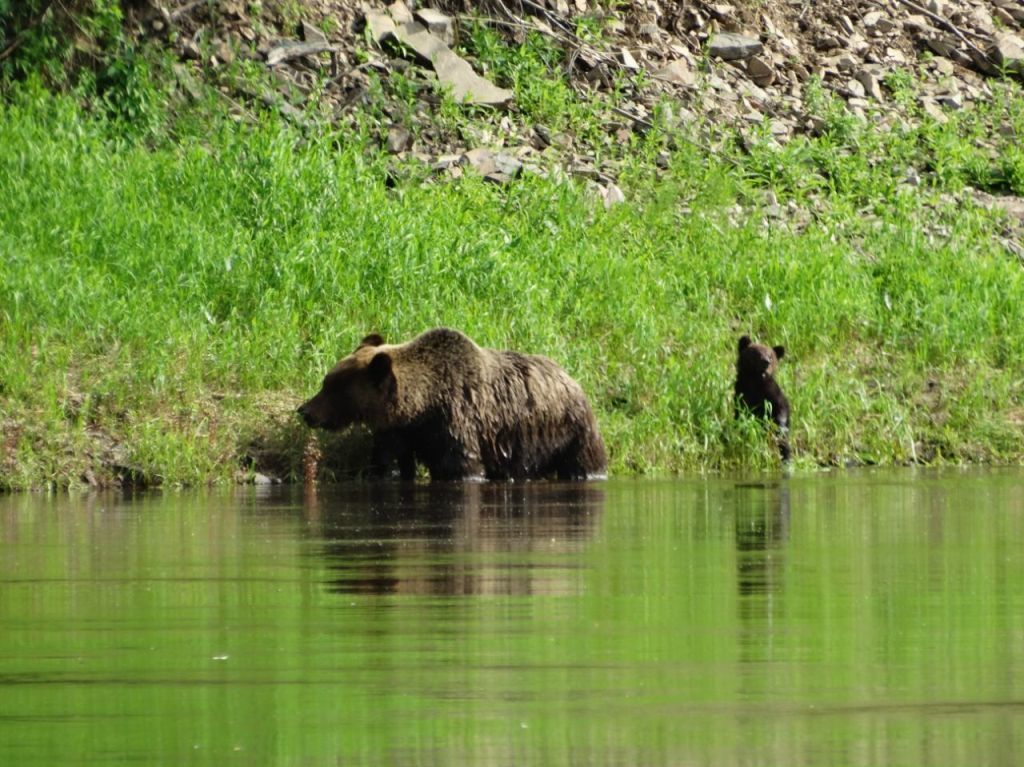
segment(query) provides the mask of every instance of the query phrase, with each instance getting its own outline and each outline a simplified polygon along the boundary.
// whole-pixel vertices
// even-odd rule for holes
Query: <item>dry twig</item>
[[[989,64],[994,64],[990,56],[969,40],[963,31],[947,19],[919,5],[911,0],[895,0],[900,4],[914,11],[923,15],[941,25],[958,37],[964,44]],[[884,7],[883,5],[875,0],[875,4]]]

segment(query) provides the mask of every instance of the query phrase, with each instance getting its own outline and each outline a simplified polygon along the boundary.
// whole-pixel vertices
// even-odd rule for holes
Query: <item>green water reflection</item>
[[[120,764],[429,765],[475,764],[926,765],[1019,764],[1024,753],[1024,471],[847,474],[765,481],[712,480],[555,485],[348,486],[309,495],[297,490],[72,497],[0,496],[0,765]]]

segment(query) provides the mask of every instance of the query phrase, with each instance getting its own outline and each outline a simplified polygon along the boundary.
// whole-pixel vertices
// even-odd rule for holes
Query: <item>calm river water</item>
[[[583,484],[350,485],[305,494],[301,488],[71,497],[0,496],[0,765],[74,765],[1015,765],[1024,763],[1024,470],[844,473],[786,479],[631,481]]]

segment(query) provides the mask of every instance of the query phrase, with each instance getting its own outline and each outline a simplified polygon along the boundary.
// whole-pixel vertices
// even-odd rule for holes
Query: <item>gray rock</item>
[[[758,54],[763,50],[763,46],[759,40],[733,33],[720,33],[712,36],[709,42],[709,55],[727,61],[742,60]]]
[[[389,129],[387,139],[387,149],[389,153],[396,154],[405,151],[411,146],[412,140],[412,135],[407,129],[396,124]]]
[[[813,115],[808,115],[805,119],[803,123],[804,130],[810,135],[815,136],[821,135],[824,131],[827,124],[824,119]]]
[[[949,118],[938,104],[933,100],[929,98],[923,98],[921,101],[921,106],[924,112],[935,121],[941,124],[947,123]]]
[[[397,0],[388,6],[388,11],[392,19],[398,24],[405,24],[413,22],[413,17],[407,5],[401,0]]]
[[[326,44],[328,41],[326,36],[320,29],[306,21],[304,19],[302,23],[303,40],[308,43],[321,43]]]
[[[894,64],[907,64],[907,57],[898,48],[888,47],[885,52],[887,62]]]
[[[535,148],[540,150],[544,149],[552,144],[552,135],[549,129],[545,126],[537,123],[533,128],[534,137],[533,144]]]
[[[975,29],[982,34],[987,35],[993,35],[996,31],[991,14],[986,10],[982,8],[974,8],[967,19]]]
[[[865,119],[867,111],[871,104],[865,99],[861,97],[854,97],[852,96],[847,99],[847,105],[852,114],[861,119]]]
[[[391,30],[384,34],[392,36],[416,54],[421,62],[432,66],[440,82],[449,87],[456,100],[460,102],[494,106],[507,104],[513,97],[512,91],[498,87],[475,73],[469,63],[457,55],[439,38],[435,36],[419,23],[392,24]]]
[[[971,49],[966,64],[955,55],[950,58],[965,66],[973,66],[983,73],[992,76],[996,76],[1000,75],[1002,70],[996,61],[994,54],[982,51]]]
[[[1015,21],[1014,17],[1006,10],[1000,7],[993,7],[992,12],[993,17],[1006,25],[1013,25]]]
[[[730,5],[722,3],[709,5],[708,8],[712,16],[721,21],[727,21],[735,12],[735,8]]]
[[[609,183],[606,187],[601,189],[601,196],[605,208],[609,209],[614,206],[625,202],[625,195],[619,187],[613,183]]]
[[[235,54],[232,47],[228,41],[220,41],[216,44],[215,53],[216,57],[222,62],[226,64],[231,64],[235,59]]]
[[[656,23],[647,22],[639,25],[638,30],[639,35],[655,41],[661,36],[661,31],[659,27]]]
[[[775,73],[773,68],[761,58],[757,56],[753,56],[747,62],[747,73],[750,77],[758,86],[765,87],[769,86],[775,81]]]
[[[273,66],[293,58],[315,54],[326,51],[333,50],[333,46],[326,42],[309,42],[285,41],[271,48],[266,57],[267,66]]]
[[[593,180],[599,179],[601,174],[593,165],[583,162],[573,162],[568,169],[571,175],[582,178]]]
[[[1024,44],[1018,36],[1011,34],[1004,34],[997,37],[988,51],[989,56],[1003,69],[1018,76],[1024,76]]]
[[[433,170],[438,171],[447,170],[460,165],[465,162],[465,155],[460,154],[439,155],[435,160],[432,166]]]
[[[817,37],[814,41],[815,48],[820,51],[826,51],[845,47],[843,41],[836,35],[827,34]]]
[[[858,63],[853,56],[847,55],[841,55],[836,61],[836,68],[842,73],[847,74],[852,73]]]
[[[364,17],[371,37],[375,43],[380,44],[386,39],[394,34],[396,26],[391,17],[385,13],[373,10],[367,10]]]
[[[188,67],[179,63],[172,64],[172,71],[179,84],[191,98],[197,101],[201,100],[205,96],[205,91],[196,78],[192,74]]]
[[[996,197],[979,190],[973,190],[974,199],[977,204],[984,208],[989,209],[1001,210],[1009,216],[1024,222],[1024,199],[1010,196],[1004,196]]]
[[[517,178],[521,173],[523,166],[522,161],[511,155],[504,153],[498,153],[493,156],[494,163],[498,173],[512,179]]]
[[[740,82],[737,87],[736,90],[740,95],[761,105],[767,104],[770,100],[768,93],[756,84],[749,82]]]
[[[958,46],[958,41],[952,37],[941,35],[935,35],[927,37],[926,43],[933,52],[940,56],[951,58]]]
[[[964,104],[962,96],[959,93],[951,92],[936,95],[936,101],[943,106],[953,110],[958,110],[962,109]]]
[[[185,40],[181,46],[181,54],[183,59],[196,61],[200,60],[202,54],[197,44],[191,40]]]
[[[919,14],[913,14],[904,19],[902,25],[904,30],[910,33],[921,35],[926,34],[934,34],[935,30],[932,27],[927,17]]]
[[[467,151],[463,156],[461,164],[467,164],[483,176],[487,176],[494,173],[498,172],[498,167],[493,153],[489,150],[485,148],[478,148]]]
[[[434,35],[450,46],[454,44],[455,40],[455,30],[453,20],[451,17],[433,8],[422,8],[415,11],[415,17]]]
[[[697,79],[695,74],[685,59],[680,58],[675,60],[655,72],[657,77],[676,84],[686,86],[691,86],[695,84]]]
[[[879,81],[876,77],[866,70],[859,70],[854,76],[864,89],[864,95],[877,101],[881,101],[883,97]]]
[[[875,29],[884,14],[876,10],[865,13],[861,20],[864,27],[868,29]]]

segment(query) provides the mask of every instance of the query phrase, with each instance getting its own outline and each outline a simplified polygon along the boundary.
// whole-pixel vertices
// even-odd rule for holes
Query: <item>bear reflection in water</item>
[[[737,554],[737,584],[739,594],[744,597],[769,595],[779,590],[784,549],[788,540],[790,521],[790,506],[789,487],[784,483],[760,483],[753,482],[735,484],[735,499],[732,504],[735,510],[735,546]]]
[[[306,497],[306,511],[312,528],[323,542],[323,555],[329,571],[329,589],[339,593],[446,595],[494,594],[509,595],[550,594],[577,594],[583,587],[582,555],[604,506],[604,487],[591,483],[384,483],[343,484]]]
[[[739,658],[742,663],[761,664],[775,660],[773,642],[777,635],[777,627],[787,627],[787,609],[793,609],[783,597],[786,590],[786,551],[790,533],[790,488],[786,482],[736,483],[729,506],[734,510],[735,522],[736,577],[738,618],[740,623],[739,642]],[[758,675],[740,674],[740,691],[746,695],[756,695],[762,692],[757,686]]]
[[[403,479],[415,478],[417,463],[425,466],[433,480],[542,478],[581,479],[604,477],[606,470],[605,448],[593,413],[581,386],[547,357],[481,348],[459,331],[437,327],[404,344],[387,345],[378,334],[366,336],[354,352],[337,363],[326,375],[320,391],[297,409],[308,426],[334,430],[361,423],[373,431],[372,471],[387,476],[395,465]]]

